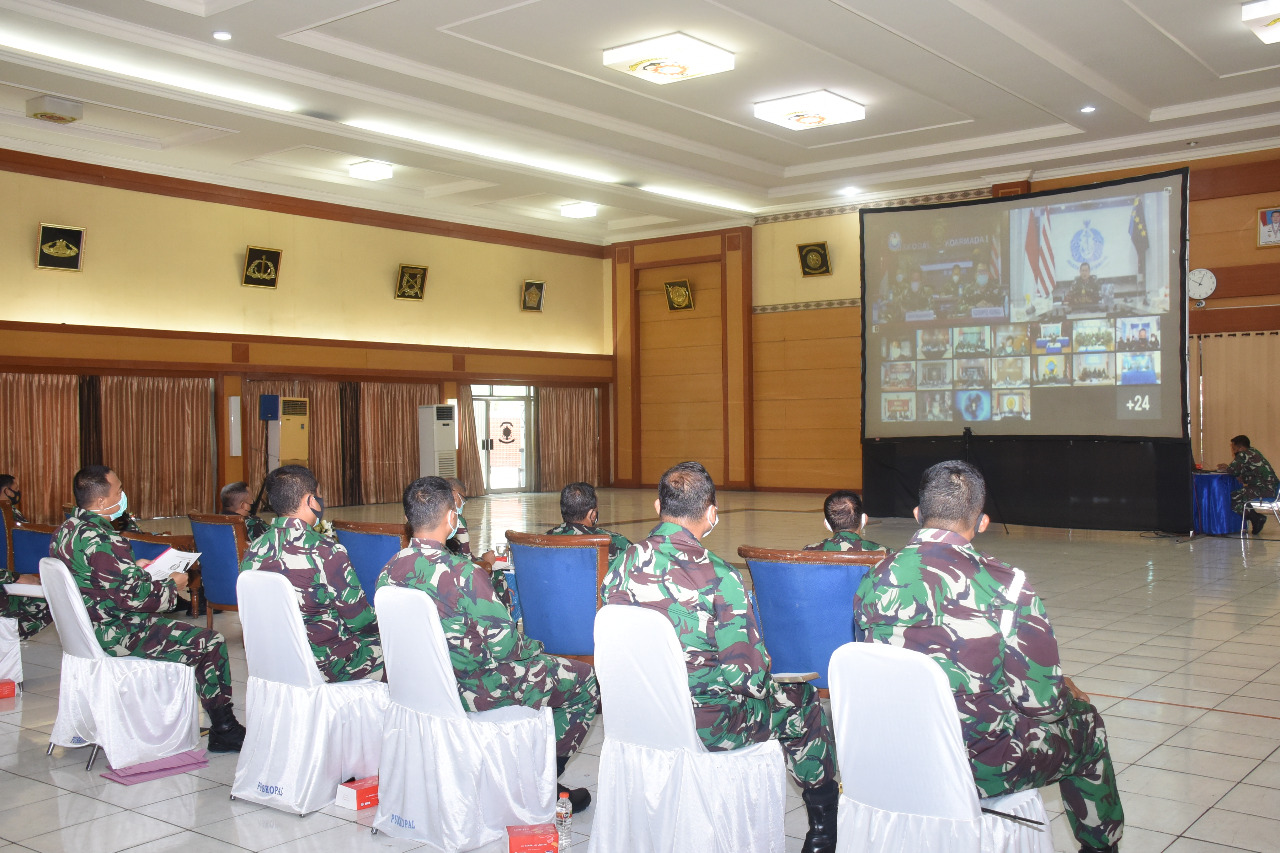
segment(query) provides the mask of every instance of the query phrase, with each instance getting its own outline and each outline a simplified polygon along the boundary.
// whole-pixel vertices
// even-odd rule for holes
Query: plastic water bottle
[[[571,842],[573,808],[567,792],[561,792],[557,803],[555,813],[555,823],[559,840],[559,849],[563,851],[569,849]]]

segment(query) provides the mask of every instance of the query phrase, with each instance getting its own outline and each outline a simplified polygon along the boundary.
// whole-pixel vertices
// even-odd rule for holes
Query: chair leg
[[[86,771],[91,771],[99,752],[100,746],[96,743],[92,745],[90,757],[86,767]]]
[[[53,751],[56,745],[51,741],[48,748],[47,752],[47,756],[51,756]]]
[[[206,605],[207,625],[208,630],[212,631],[214,626],[213,624],[214,608],[208,601],[206,597],[205,607]]]

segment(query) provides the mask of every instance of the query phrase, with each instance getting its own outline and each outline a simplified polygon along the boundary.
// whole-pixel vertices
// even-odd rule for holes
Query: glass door
[[[486,490],[490,492],[519,491],[528,490],[530,482],[529,424],[531,419],[532,403],[531,389],[527,386],[477,386],[472,386],[475,423],[479,444],[481,464]]]

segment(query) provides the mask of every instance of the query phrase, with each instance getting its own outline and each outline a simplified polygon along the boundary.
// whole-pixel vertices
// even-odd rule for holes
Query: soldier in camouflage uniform
[[[497,598],[487,571],[463,556],[452,554],[443,545],[456,527],[458,515],[448,483],[437,476],[416,479],[404,490],[403,505],[413,536],[409,547],[397,553],[385,566],[377,587],[392,585],[425,591],[435,602],[449,649],[461,702],[467,711],[481,711],[505,706],[550,707],[553,713],[557,742],[558,774],[583,742],[598,711],[599,691],[593,667],[585,662],[564,659],[544,653],[540,642],[522,636],[505,605]],[[575,813],[589,806],[590,794],[584,789],[561,789],[569,792]]]
[[[776,738],[785,752],[791,774],[803,790],[810,826],[803,848],[804,853],[835,851],[838,789],[835,777],[835,751],[829,720],[813,686],[806,683],[780,684],[772,678],[770,657],[763,642],[739,573],[699,543],[718,523],[714,484],[702,464],[684,461],[663,473],[655,506],[661,519],[648,538],[627,549],[621,565],[608,573],[602,588],[608,604],[639,605],[661,613],[672,621],[685,656],[698,736],[709,750],[730,750]]]
[[[0,616],[17,619],[20,639],[28,639],[53,621],[45,599],[40,597],[10,595],[0,586]],[[17,507],[22,497],[18,481],[13,475],[0,474],[0,501],[9,501],[15,523],[25,523],[26,519]],[[39,576],[35,574],[16,575],[13,565],[0,570],[0,584],[40,584]]]
[[[1231,440],[1232,463],[1219,465],[1219,469],[1235,475],[1244,487],[1232,493],[1231,504],[1233,513],[1244,514],[1247,501],[1260,500],[1271,500],[1276,497],[1280,482],[1268,460],[1258,451],[1252,448],[1248,436],[1238,435]],[[1250,508],[1248,512],[1252,535],[1257,535],[1265,523],[1265,517]]]
[[[867,551],[888,550],[883,546],[861,537],[860,532],[865,526],[867,521],[861,498],[857,493],[847,490],[839,490],[829,495],[824,502],[825,527],[834,535],[822,541],[806,546],[805,551]]]
[[[596,526],[598,522],[598,502],[594,487],[587,483],[572,483],[562,489],[560,499],[560,507],[563,523],[547,531],[547,535],[602,535],[610,537],[609,556],[610,568],[617,568],[625,551],[631,545],[630,541],[621,535]]]
[[[294,587],[309,642],[317,666],[327,682],[351,681],[368,677],[381,678],[383,656],[374,611],[367,601],[345,548],[325,538],[313,528],[323,515],[324,507],[314,475],[304,466],[290,465],[275,469],[267,476],[266,489],[271,505],[278,514],[264,535],[252,542],[240,567],[241,571],[261,570],[283,574]]]
[[[245,732],[233,713],[230,669],[225,641],[221,634],[155,615],[172,607],[188,581],[185,573],[173,573],[166,579],[154,581],[145,567],[150,561],[134,561],[129,542],[113,530],[110,522],[124,513],[128,500],[114,471],[105,466],[89,466],[78,471],[72,484],[77,507],[57,530],[51,543],[50,554],[66,563],[82,595],[97,641],[109,655],[133,656],[179,663],[193,667],[197,691],[211,722],[208,749],[213,752],[239,751]]]
[[[512,606],[513,598],[504,572],[492,570],[497,559],[495,553],[490,550],[477,557],[472,554],[470,540],[466,522],[461,513],[466,504],[465,485],[457,478],[445,478],[451,488],[456,511],[459,515],[457,528],[445,544],[448,551],[471,560],[479,567],[490,573],[490,581],[499,599],[509,611]]]
[[[247,482],[241,481],[225,485],[220,492],[221,515],[239,515],[244,518],[248,542],[251,544],[268,530],[270,525],[252,512],[252,500]]]
[[[978,552],[969,541],[990,522],[982,512],[986,488],[980,473],[965,462],[942,462],[923,474],[916,516],[922,527],[902,551],[871,570],[860,585],[854,604],[855,620],[866,632],[866,641],[886,643],[928,654],[943,668],[953,691],[977,788],[984,798],[1058,783],[1069,822],[1083,853],[1114,852],[1123,833],[1124,818],[1102,718],[1092,704],[1061,671],[1057,644],[1043,605],[1021,571]]]
[[[16,477],[9,474],[0,474],[0,500],[6,500],[10,503],[15,523],[25,523],[27,520],[19,509],[22,493]]]

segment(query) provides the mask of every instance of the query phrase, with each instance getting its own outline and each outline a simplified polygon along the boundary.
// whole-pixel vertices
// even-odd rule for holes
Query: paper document
[[[153,579],[160,580],[167,579],[173,572],[186,572],[201,556],[201,552],[187,552],[169,547],[144,568],[150,573]]]

